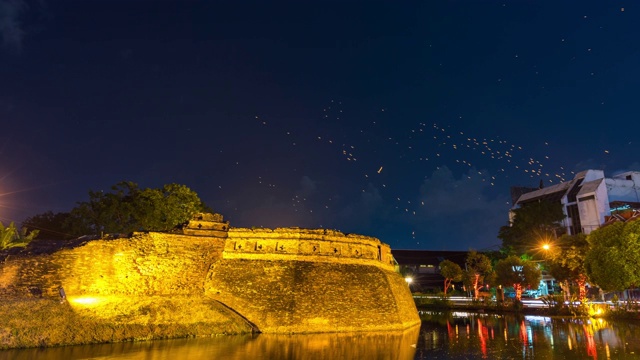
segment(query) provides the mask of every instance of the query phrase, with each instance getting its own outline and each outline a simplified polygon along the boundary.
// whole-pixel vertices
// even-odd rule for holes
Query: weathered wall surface
[[[242,317],[213,299],[204,297],[203,284],[212,263],[220,259],[225,239],[155,233],[146,234],[140,233],[128,238],[89,241],[50,253],[34,256],[11,256],[0,263],[0,348],[66,345],[148,339],[201,336],[251,332],[252,328]],[[60,302],[60,286],[64,289],[68,301]]]
[[[154,233],[134,233],[132,237],[108,240],[95,240],[43,255],[10,257],[0,264],[0,297],[13,302],[31,298],[60,299],[59,288],[63,288],[71,306],[85,318],[96,318],[115,326],[119,323],[126,325],[134,319],[135,324],[176,323],[189,322],[181,298],[206,305],[208,300],[216,300],[234,310],[226,314],[209,305],[202,306],[216,316],[215,324],[233,324],[235,330],[247,327],[238,322],[238,314],[257,326],[260,331],[277,333],[404,330],[420,322],[414,302],[403,278],[395,272],[390,247],[374,238],[328,230],[313,230],[292,228],[274,229],[228,229],[225,223],[214,224],[205,219],[192,224],[189,235]],[[165,298],[171,305],[169,311],[158,308]],[[132,306],[145,301],[154,306]],[[207,323],[207,319],[197,319],[198,323]]]
[[[240,316],[213,299],[201,297],[155,296],[100,296],[77,298],[87,300],[92,299],[97,301],[78,303],[73,301],[65,302],[49,298],[13,299],[0,302],[0,349],[32,347],[40,347],[143,340],[251,333],[253,328]]]
[[[228,233],[228,237],[224,251],[225,259],[298,260],[333,262],[337,263],[345,261],[360,264],[372,264],[393,269],[394,263],[389,246],[372,237],[353,234],[345,234],[338,231],[325,229],[307,229],[289,228],[263,229],[231,228]]]
[[[221,258],[224,240],[222,239],[159,233],[135,233],[132,237],[109,240],[99,240],[89,241],[79,247],[61,250],[49,255],[23,258],[8,258],[0,268],[0,295],[13,296],[58,297],[61,286],[68,296],[97,295],[173,295],[202,294],[202,285],[211,264]]]
[[[285,228],[272,230],[266,229],[232,229],[229,233],[222,260],[214,264],[205,284],[206,293],[238,311],[255,324],[264,332],[301,332],[364,331],[404,329],[420,322],[413,299],[404,279],[394,269],[390,247],[375,238],[350,234],[346,235],[337,231]]]
[[[215,264],[205,285],[207,294],[233,308],[255,324],[264,333],[396,330],[404,329],[419,323],[416,307],[404,280],[395,272],[372,265],[302,261],[281,261],[236,259],[219,261]]]

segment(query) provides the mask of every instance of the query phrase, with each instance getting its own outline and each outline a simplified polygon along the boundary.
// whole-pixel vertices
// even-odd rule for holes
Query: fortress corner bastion
[[[123,237],[112,236],[99,239],[80,238],[53,246],[34,245],[20,253],[0,254],[0,311],[6,324],[0,323],[0,348],[43,346],[254,332],[275,333],[296,333],[406,330],[421,323],[407,283],[395,269],[390,247],[376,238],[323,229],[279,228],[231,228],[220,214],[199,214],[173,233],[142,232]]]

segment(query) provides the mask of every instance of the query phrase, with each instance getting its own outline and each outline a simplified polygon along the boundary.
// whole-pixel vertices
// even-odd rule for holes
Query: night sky
[[[251,1],[38,1],[0,0],[0,220],[5,224],[47,211],[67,211],[88,198],[88,190],[106,190],[124,179],[152,189],[172,182],[186,185],[233,226],[326,228],[376,237],[394,249],[483,250],[499,246],[498,229],[507,224],[511,186],[547,186],[571,179],[577,170],[603,169],[607,177],[624,170],[640,170],[639,150],[640,118],[640,5],[633,1]]]

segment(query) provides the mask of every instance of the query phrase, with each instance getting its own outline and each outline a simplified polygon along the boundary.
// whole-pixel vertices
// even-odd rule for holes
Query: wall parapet
[[[251,229],[247,228],[229,228],[223,255],[223,259],[284,260],[316,261],[344,263],[348,262],[367,263],[388,268],[393,268],[394,262],[391,252],[390,246],[373,237],[354,234],[346,234],[336,230],[324,229],[280,228],[271,229],[263,228]]]
[[[222,214],[212,213],[197,213],[186,223],[182,227],[182,233],[185,235],[196,236],[200,236],[223,239],[227,237],[227,232],[229,228],[229,222],[224,220]]]

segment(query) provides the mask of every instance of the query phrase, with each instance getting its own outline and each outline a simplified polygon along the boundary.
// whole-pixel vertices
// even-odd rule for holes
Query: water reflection
[[[142,359],[146,360],[183,359],[275,359],[279,360],[298,359],[379,359],[399,360],[424,359],[640,359],[640,327],[637,323],[569,318],[554,318],[530,316],[509,316],[467,313],[441,313],[421,312],[422,325],[404,332],[335,334],[228,336],[209,338],[169,340],[38,349],[31,349],[0,351],[0,359],[30,360],[89,359]]]
[[[425,312],[421,314],[423,321],[415,359],[558,359],[640,359],[640,327],[637,323],[609,322],[601,319],[555,318],[535,316],[511,316],[465,313],[435,313]]]
[[[31,349],[0,351],[0,358],[20,360],[99,359],[142,359],[146,360],[203,359],[266,359],[316,359],[320,360],[351,359],[407,360],[414,359],[420,326],[403,332],[334,334],[278,335],[263,334],[255,336],[223,336],[212,338],[184,339],[65,347],[42,349]]]

